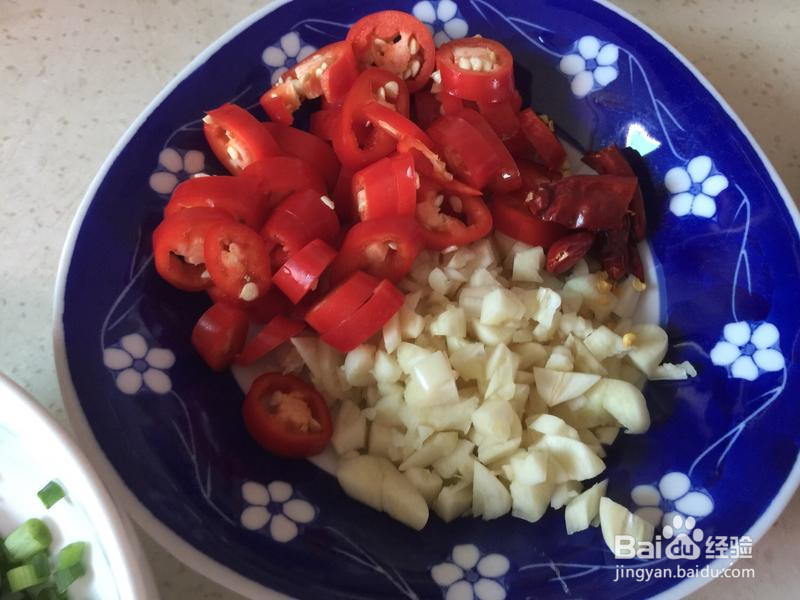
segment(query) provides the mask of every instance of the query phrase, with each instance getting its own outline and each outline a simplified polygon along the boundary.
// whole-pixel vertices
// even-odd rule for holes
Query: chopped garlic
[[[649,427],[649,414],[639,387],[648,378],[682,379],[696,374],[690,363],[662,363],[667,346],[666,333],[658,326],[631,323],[644,284],[632,277],[613,286],[606,273],[592,271],[591,264],[582,260],[563,281],[544,270],[544,251],[498,234],[473,244],[436,253],[423,251],[399,287],[408,292],[403,307],[383,328],[382,335],[342,356],[325,345],[297,337],[291,341],[328,401],[338,403],[336,447],[349,458],[340,480],[348,493],[416,528],[425,524],[427,506],[446,521],[469,513],[489,520],[508,513],[530,521],[539,520],[548,508],[566,506],[566,530],[579,531],[606,517],[606,529],[619,527],[615,508],[600,510],[606,485],[604,481],[582,492],[582,482],[604,471],[605,448],[623,428],[637,434]],[[411,502],[408,509],[381,496],[387,486]],[[471,71],[485,68],[484,57],[462,56]],[[459,201],[442,195],[438,202],[459,210]],[[391,82],[384,87],[387,99],[396,91]],[[636,522],[633,534],[647,534]]]

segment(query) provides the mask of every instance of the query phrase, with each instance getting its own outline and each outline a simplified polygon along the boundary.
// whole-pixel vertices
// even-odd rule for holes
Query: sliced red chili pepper
[[[204,251],[204,241],[208,231],[221,222],[233,222],[231,215],[221,209],[202,207],[191,207],[169,216],[160,223],[153,233],[153,251],[156,270],[171,285],[186,291],[200,291],[211,287],[212,282],[206,270]]]
[[[495,228],[502,233],[508,236],[532,246],[540,246],[547,250],[554,242],[568,234],[569,230],[556,223],[544,221],[532,215],[525,204],[523,192],[503,195],[495,195],[492,200],[491,211]]]
[[[254,228],[260,228],[266,218],[266,208],[254,180],[248,177],[236,176],[208,176],[189,179],[179,184],[175,189],[164,211],[165,217],[168,217],[190,207],[204,207],[221,209],[228,213],[237,221]]]
[[[532,201],[527,204],[533,214],[547,221],[552,221],[573,229],[583,228],[594,231],[620,228],[638,184],[636,177],[623,177],[611,175],[574,175],[552,182],[541,184],[533,193]]]
[[[479,102],[502,102],[510,98],[514,89],[513,59],[507,48],[498,42],[485,38],[470,37],[451,41],[439,47],[436,56],[436,65],[441,74],[442,84],[445,91],[459,98]]]
[[[260,100],[261,106],[273,121],[289,125],[293,123],[293,114],[300,106],[305,99],[312,99],[324,95],[329,102],[338,102],[343,98],[358,75],[358,66],[350,44],[342,40],[324,47],[301,61],[283,75],[278,83],[264,93]]]
[[[253,321],[260,323],[267,323],[278,315],[290,315],[294,307],[285,295],[274,285],[266,293],[256,300],[248,304],[246,310]]]
[[[451,115],[445,115],[438,120],[426,131],[441,150],[441,154],[450,170],[474,188],[483,189],[501,168],[501,160],[494,151],[481,132],[461,116]]]
[[[456,114],[465,108],[465,102],[460,98],[443,90],[436,94],[436,98],[439,99],[441,115],[449,115]]]
[[[355,173],[352,179],[352,196],[356,202],[356,208],[360,219],[364,221],[377,218],[401,215],[414,215],[416,206],[416,190],[418,178],[414,165],[414,158],[409,154],[398,154],[382,159]]]
[[[264,238],[280,247],[273,251],[273,255],[277,260],[277,264],[282,264],[289,257],[314,239],[320,239],[333,246],[339,232],[339,224],[334,209],[333,202],[312,190],[302,190],[291,195],[278,205],[260,232]]]
[[[541,160],[534,151],[530,142],[524,133],[521,128],[512,136],[504,140],[504,144],[515,159],[522,159],[534,162],[537,162]]]
[[[417,220],[422,225],[425,242],[428,248],[439,250],[453,246],[462,246],[478,240],[488,235],[492,228],[492,216],[486,205],[480,198],[473,196],[459,196],[442,189],[439,185],[425,177],[421,182],[417,208]]]
[[[354,173],[352,170],[343,166],[339,173],[337,181],[332,193],[332,196],[335,202],[335,211],[341,223],[349,223],[357,218],[357,213],[355,209],[355,202],[352,193],[352,180]]]
[[[373,125],[363,113],[363,109],[368,103],[377,102],[384,106],[390,111],[394,109],[399,115],[408,116],[409,100],[408,90],[403,80],[382,69],[372,68],[365,71],[359,76],[345,98],[333,140],[333,147],[342,164],[353,169],[358,169],[388,155],[395,149],[396,141],[383,130]]]
[[[293,375],[277,373],[266,373],[256,379],[251,386],[245,398],[242,409],[245,426],[250,434],[257,443],[273,454],[293,458],[313,456],[323,451],[332,437],[333,428],[330,413],[325,399],[311,386]]]
[[[236,359],[235,363],[245,366],[251,365],[285,342],[298,335],[305,327],[305,322],[298,320],[290,319],[279,314],[271,320],[251,339],[245,344],[243,349]]]
[[[400,153],[390,158],[394,172],[397,191],[397,215],[414,215],[416,203],[416,194],[420,180],[418,173],[416,171],[414,158],[408,153]]]
[[[344,92],[344,94],[341,98],[335,101],[329,101],[323,96],[320,101],[320,109],[329,109],[340,110],[343,103],[344,97],[349,89]]]
[[[448,171],[447,166],[433,149],[433,140],[411,121],[395,113],[383,106],[373,102],[364,107],[364,114],[369,117],[375,124],[397,140],[397,152],[402,153],[408,153],[412,155],[418,172],[434,179],[442,184],[446,188],[457,194],[472,195],[480,195],[480,191],[454,178],[452,173]]]
[[[324,108],[314,112],[310,115],[309,126],[309,131],[314,135],[326,141],[332,141],[335,135],[337,125],[341,112],[341,108]]]
[[[336,182],[341,165],[330,145],[318,137],[302,130],[277,123],[264,123],[263,126],[270,132],[282,151],[286,154],[301,160],[315,169],[323,178],[327,189],[332,189]]]
[[[236,297],[229,296],[217,287],[213,286],[206,291],[214,303],[224,303],[246,311],[251,319],[259,323],[267,323],[277,316],[289,314],[294,308],[292,304],[280,290],[273,286],[264,294],[252,301],[246,302]]]
[[[411,93],[423,88],[432,73],[435,63],[436,48],[431,33],[424,24],[412,15],[405,12],[387,10],[373,13],[364,17],[351,26],[346,39],[351,42],[358,61],[364,66],[376,66],[386,70],[405,80]]]
[[[472,195],[480,195],[480,191],[454,179],[453,174],[447,170],[447,166],[434,150],[433,140],[413,122],[377,102],[370,102],[362,108],[362,113],[384,133],[397,141],[396,150],[400,153],[410,153],[413,157],[418,173],[424,174],[438,181],[456,193]]]
[[[442,115],[441,110],[441,104],[435,95],[428,90],[424,89],[418,91],[412,96],[412,100],[414,121],[423,129],[427,129],[432,123]]]
[[[518,114],[518,110],[515,110],[512,100],[508,100],[501,102],[477,102],[479,112],[486,120],[500,139],[503,141],[513,138],[520,130],[520,124]]]
[[[570,234],[560,239],[553,244],[548,251],[546,261],[546,268],[548,272],[558,275],[570,269],[582,258],[586,255],[592,246],[595,238],[595,233],[587,231],[579,231]]]
[[[308,294],[297,304],[292,306],[288,314],[291,319],[305,321],[305,317],[312,307],[322,298],[326,295],[329,290],[325,283],[329,282],[329,278],[325,278],[316,289]]]
[[[523,100],[519,92],[515,87],[511,95],[510,101],[512,107],[517,114],[521,111],[522,107]]]
[[[464,109],[457,115],[468,122],[481,134],[488,145],[489,151],[497,157],[500,165],[493,175],[488,188],[496,192],[509,192],[519,188],[521,184],[520,170],[509,152],[501,140],[484,117],[476,111],[471,109]]]
[[[291,156],[274,156],[255,162],[246,168],[242,175],[252,178],[256,183],[257,188],[261,194],[263,203],[267,208],[267,214],[282,201],[293,193],[304,190],[313,190],[319,196],[327,193],[326,185],[318,171],[305,161]]]
[[[388,280],[384,279],[377,286],[369,299],[359,308],[336,327],[327,331],[320,336],[322,340],[341,352],[349,352],[364,342],[381,329],[386,322],[399,311],[404,302],[404,295]]]
[[[429,136],[407,117],[381,103],[374,101],[370,101],[363,106],[361,114],[371,122],[374,126],[383,130],[394,139],[400,142],[404,140],[417,139],[430,147],[432,142]]]
[[[266,292],[271,284],[271,275],[269,250],[263,239],[253,230],[245,225],[224,222],[216,225],[207,232],[204,244],[204,253],[207,269],[213,283],[229,296],[236,297],[250,303]]]
[[[551,169],[559,170],[566,158],[566,152],[555,134],[545,122],[529,108],[519,112],[521,130],[543,163]]]
[[[229,366],[245,344],[249,321],[247,314],[242,310],[227,304],[214,304],[199,319],[193,329],[191,337],[191,342],[195,349],[212,369],[218,371],[222,370]]]
[[[250,164],[263,158],[280,154],[280,150],[276,142],[256,118],[243,108],[232,104],[225,104],[216,109],[209,111],[204,119],[204,134],[215,156],[230,173],[237,174]]]
[[[331,268],[331,282],[338,283],[356,271],[364,271],[379,278],[386,278],[396,283],[408,273],[423,246],[423,233],[418,223],[411,217],[388,217],[366,221],[355,225],[347,233],[340,250]]]
[[[605,174],[625,176],[635,176],[634,170],[622,154],[616,145],[612,145],[595,152],[586,154],[581,160],[600,174]],[[646,216],[643,196],[641,190],[638,186],[629,207],[631,215],[631,230],[636,241],[642,241],[646,236]]]
[[[480,190],[470,186],[455,178],[451,172],[447,170],[447,165],[440,159],[438,154],[416,137],[400,141],[398,145],[398,151],[410,153],[414,158],[416,169],[419,174],[435,181],[440,187],[457,195],[481,196]]]
[[[319,333],[324,333],[337,327],[350,316],[368,300],[381,280],[361,271],[357,271],[330,292],[321,300],[316,303],[307,313],[305,317],[306,322]]]
[[[316,287],[323,272],[331,263],[337,255],[336,251],[320,239],[315,239],[293,254],[277,271],[273,277],[273,283],[296,305],[308,292]]]

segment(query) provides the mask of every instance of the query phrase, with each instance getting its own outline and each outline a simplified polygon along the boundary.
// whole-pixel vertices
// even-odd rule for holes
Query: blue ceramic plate
[[[446,525],[436,518],[419,534],[346,497],[333,477],[310,462],[290,462],[266,455],[246,435],[238,412],[242,393],[231,374],[212,374],[190,348],[189,333],[208,300],[172,289],[155,274],[149,238],[173,186],[197,171],[221,172],[203,141],[200,120],[205,110],[227,101],[255,107],[260,93],[299,57],[345,35],[349,23],[370,12],[390,7],[409,10],[431,25],[438,41],[479,33],[500,40],[511,48],[518,68],[517,81],[526,101],[554,118],[564,136],[582,149],[615,144],[635,146],[645,156],[656,186],[658,202],[649,208],[653,276],[661,293],[658,313],[672,340],[671,361],[692,360],[700,375],[690,381],[651,383],[646,390],[654,425],[645,436],[623,436],[609,452],[610,497],[634,509],[694,516],[703,542],[718,536],[758,538],[776,518],[797,485],[800,373],[792,360],[800,327],[797,212],[783,185],[747,131],[702,76],[661,39],[609,5],[578,0],[457,0],[391,2],[311,0],[273,4],[237,27],[194,61],[137,120],[101,169],[76,218],[63,257],[56,300],[56,354],[63,392],[77,433],[114,493],[148,532],[193,568],[248,596],[263,598],[269,589],[308,598],[495,598],[550,597],[635,598],[682,595],[700,586],[707,576],[615,582],[615,563],[596,528],[566,537],[562,513],[553,511],[535,525],[507,517],[490,523],[466,518]],[[703,544],[698,559],[651,559],[633,564],[654,568],[727,564],[734,551]]]

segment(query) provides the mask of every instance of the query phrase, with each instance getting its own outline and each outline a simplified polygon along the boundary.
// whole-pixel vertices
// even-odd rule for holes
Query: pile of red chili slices
[[[297,64],[260,98],[272,122],[261,122],[243,108],[228,103],[206,114],[204,132],[212,151],[232,175],[193,178],[177,186],[153,235],[156,269],[165,280],[184,291],[207,291],[214,302],[195,325],[191,342],[212,369],[221,370],[236,362],[250,365],[310,325],[332,347],[345,353],[374,336],[401,307],[405,298],[394,284],[404,277],[423,248],[443,250],[468,244],[497,231],[547,251],[547,270],[562,274],[591,251],[615,281],[630,273],[644,279],[636,245],[645,236],[645,213],[637,178],[615,145],[583,158],[599,175],[562,176],[565,153],[548,120],[521,106],[521,97],[515,88],[512,55],[499,42],[479,37],[451,41],[436,50],[430,31],[411,14],[385,10],[360,19],[349,31],[346,40],[326,46]],[[267,372],[254,383],[244,404],[245,423],[252,436],[268,450],[287,456],[306,456],[321,452],[333,433],[327,403],[314,388],[294,376]],[[322,103],[310,118],[310,133],[292,127],[293,114],[303,102],[320,98]],[[265,324],[253,338],[246,340],[250,320]]]

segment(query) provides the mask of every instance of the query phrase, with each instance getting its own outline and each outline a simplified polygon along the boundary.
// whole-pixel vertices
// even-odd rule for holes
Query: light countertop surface
[[[164,85],[199,52],[237,22],[265,4],[264,0],[225,1],[197,0],[0,0],[0,183],[0,369],[24,386],[63,422],[65,418],[54,370],[51,343],[52,296],[59,254],[68,227],[89,182],[121,134]],[[764,149],[794,197],[800,200],[800,128],[796,127],[800,94],[800,61],[797,56],[800,27],[800,3],[791,0],[616,0],[617,4],[653,28],[693,62],[730,103]],[[747,566],[755,568],[755,580],[715,580],[693,596],[698,599],[797,598],[800,572],[795,549],[800,536],[800,496],[796,496],[780,519],[755,548]],[[164,600],[232,600],[241,598],[184,567],[142,534]]]

